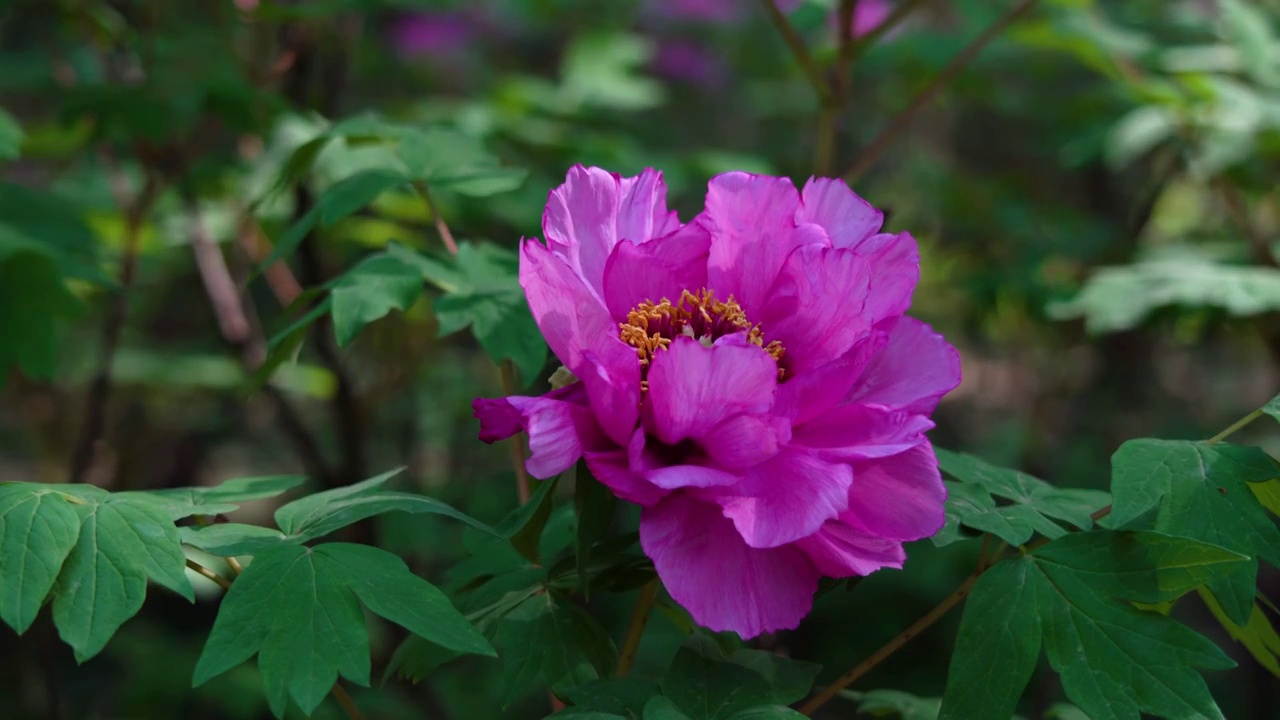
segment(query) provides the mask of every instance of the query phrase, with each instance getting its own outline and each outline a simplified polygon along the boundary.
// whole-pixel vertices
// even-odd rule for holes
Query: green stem
[[[415,181],[412,186],[425,203],[431,215],[436,228],[449,254],[454,255],[458,254],[458,247],[453,236],[429,191],[425,182]]]
[[[1222,441],[1259,418],[1264,414],[1263,410],[1259,408],[1250,413],[1226,428],[1206,441],[1207,444],[1212,445]]]
[[[623,677],[629,672],[634,662],[645,627],[660,586],[660,581],[656,578],[642,588],[636,603],[624,643],[619,655],[616,676]]]
[[[186,559],[186,566],[195,572],[219,585],[225,591],[230,589],[232,582],[226,578],[190,559]]]

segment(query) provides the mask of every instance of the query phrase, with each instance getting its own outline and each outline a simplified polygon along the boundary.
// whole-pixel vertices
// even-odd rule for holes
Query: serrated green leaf
[[[1057,488],[1028,474],[995,466],[972,456],[937,449],[940,469],[964,485],[948,484],[947,512],[951,527],[934,539],[935,544],[943,545],[963,538],[958,533],[959,524],[990,533],[1013,545],[1023,545],[1037,532],[1051,539],[1063,536],[1067,531],[1054,520],[1059,520],[1081,529],[1092,528],[1091,514],[1109,502],[1109,495],[1102,491]],[[1008,500],[1010,504],[999,505],[992,499],[992,495]]]
[[[0,160],[7,160],[16,159],[20,154],[25,135],[20,125],[13,116],[0,108]]]
[[[739,650],[727,654],[712,638],[696,633],[684,643],[662,681],[664,695],[674,701],[679,708],[696,720],[724,720],[743,710],[766,705],[787,704],[803,699],[821,667],[816,665],[782,658],[763,651]]]
[[[1280,476],[1280,467],[1261,449],[1231,445],[1143,439],[1126,442],[1112,458],[1114,503],[1112,521],[1116,527],[1129,527],[1154,510],[1152,529],[1162,533],[1198,540],[1277,565],[1280,561],[1280,531],[1249,488],[1249,483],[1264,482]],[[1240,565],[1232,574],[1209,581],[1209,586],[1236,624],[1248,622],[1256,578],[1256,564]]]
[[[337,280],[331,289],[330,302],[335,337],[340,347],[348,345],[366,325],[383,317],[393,310],[407,311],[424,292],[423,279],[418,269],[405,263],[391,254],[379,253],[363,260]]]
[[[142,607],[148,578],[194,601],[194,593],[185,572],[185,560],[177,529],[162,507],[150,502],[110,495],[104,498],[97,493],[86,493],[89,505],[81,523],[76,543],[63,564],[54,588],[53,617],[61,638],[72,647],[78,661],[83,662],[100,652],[117,629]]]
[[[1155,535],[1094,531],[1055,540],[1029,554],[995,565],[976,582],[967,602],[939,718],[1009,717],[1034,669],[1041,642],[1069,697],[1093,720],[1129,720],[1144,712],[1164,717],[1223,718],[1195,668],[1226,669],[1234,665],[1222,651],[1205,638],[1165,616],[1136,609],[1128,601],[1167,596],[1203,579],[1202,572],[1226,572],[1241,559],[1212,546],[1198,548]]]
[[[503,705],[508,705],[541,679],[552,686],[564,683],[573,686],[611,675],[617,656],[617,651],[612,640],[594,618],[572,603],[551,592],[543,592],[527,598],[505,616],[498,631],[498,640],[503,661]]]
[[[337,543],[308,548],[290,544],[259,554],[235,581],[223,600],[212,631],[196,667],[192,685],[199,685],[256,655],[271,709],[282,718],[291,697],[309,716],[340,676],[361,685],[369,685],[369,639],[358,597],[369,610],[392,621],[469,648],[482,648],[487,655],[493,652],[478,634],[457,629],[467,623],[433,586],[409,572],[400,559],[376,548]]]
[[[80,506],[73,505],[64,494],[30,483],[0,484],[0,547],[5,549],[0,554],[0,618],[19,634],[24,633],[34,620],[50,591],[66,558],[78,541],[81,519]]]
[[[214,515],[231,513],[239,508],[239,503],[277,496],[303,483],[306,477],[298,475],[282,475],[231,479],[213,487],[178,488],[144,491],[130,491],[116,494],[120,496],[145,498],[162,504],[170,514],[171,518],[176,520],[195,515]]]

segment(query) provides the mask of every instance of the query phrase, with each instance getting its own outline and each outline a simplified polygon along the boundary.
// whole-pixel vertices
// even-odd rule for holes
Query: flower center
[[[657,351],[667,349],[673,339],[682,335],[696,339],[708,347],[718,338],[735,333],[745,333],[747,341],[762,348],[779,363],[785,351],[781,343],[775,340],[766,345],[759,325],[749,322],[742,308],[731,296],[725,301],[715,299],[712,291],[703,287],[695,293],[685,290],[675,304],[665,297],[657,303],[647,300],[639,304],[628,313],[627,322],[620,324],[620,336],[623,341],[636,348],[643,375]],[[784,376],[784,370],[780,365],[778,372],[779,380]],[[647,379],[642,384],[642,388],[647,389]]]

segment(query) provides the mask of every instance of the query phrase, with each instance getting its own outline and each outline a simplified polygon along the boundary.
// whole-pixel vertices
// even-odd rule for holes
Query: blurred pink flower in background
[[[476,18],[469,14],[455,11],[417,13],[400,17],[391,25],[390,40],[397,53],[403,58],[414,58],[425,57],[438,59],[452,57],[462,53],[474,40],[478,30]]]

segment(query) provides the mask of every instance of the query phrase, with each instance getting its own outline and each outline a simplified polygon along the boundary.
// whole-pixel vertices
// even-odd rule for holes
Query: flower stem
[[[331,689],[331,693],[336,701],[342,708],[350,720],[364,720],[363,715],[355,704],[351,697],[339,683],[335,683]]]
[[[431,215],[435,226],[448,252],[452,255],[458,254],[458,247],[453,236],[429,191],[425,182],[415,181],[412,186],[425,203]]]
[[[1008,27],[1033,8],[1038,0],[1022,0],[989,26],[956,56],[909,104],[892,119],[889,124],[866,148],[845,174],[845,180],[852,185],[875,163],[888,147],[935,95],[957,77],[960,73],[979,53]]]
[[[219,585],[224,591],[230,589],[232,582],[226,578],[190,559],[186,559],[186,567]]]
[[[1251,423],[1263,415],[1263,410],[1259,408],[1250,413],[1226,428],[1206,441],[1206,444],[1212,445],[1222,441],[1233,434]]]
[[[769,19],[777,29],[820,99],[824,103],[828,102],[832,96],[832,88],[825,78],[821,69],[813,58],[803,40],[773,0],[761,0]]]
[[[656,577],[642,588],[636,603],[624,643],[619,655],[616,676],[623,677],[628,674],[634,662],[645,627],[660,586],[660,582]]]
[[[875,652],[824,689],[799,708],[800,713],[807,716],[811,715],[845,688],[856,681],[911,640],[935,623],[966,598],[981,573],[976,572],[969,576],[967,580],[930,611]]]

